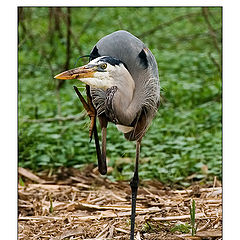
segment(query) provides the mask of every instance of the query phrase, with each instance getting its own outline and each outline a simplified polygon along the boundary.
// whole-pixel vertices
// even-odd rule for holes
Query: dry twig
[[[79,114],[81,115],[76,115],[64,117],[57,116],[53,118],[36,119],[24,119],[23,122],[34,123],[44,123],[48,122],[61,121],[67,121],[72,120],[76,121],[84,119],[86,115],[84,114]]]
[[[198,13],[191,13],[183,15],[182,15],[170,20],[171,21],[169,21],[162,23],[147,31],[142,33],[143,34],[138,35],[138,38],[144,38],[144,37],[149,35],[152,34],[158,30],[163,29],[163,28],[171,25],[177,22],[185,19],[188,18],[196,17],[197,16],[201,14]]]
[[[208,7],[203,7],[202,10],[203,15],[208,27],[210,36],[212,37],[213,43],[217,50],[220,55],[221,55],[221,51],[219,45],[218,47],[218,42],[217,38],[216,33],[210,22],[209,17],[209,12]]]
[[[44,182],[45,184],[45,180],[41,179],[41,178],[34,174],[30,171],[24,168],[20,167],[18,167],[18,173],[23,176],[35,182],[43,184]]]

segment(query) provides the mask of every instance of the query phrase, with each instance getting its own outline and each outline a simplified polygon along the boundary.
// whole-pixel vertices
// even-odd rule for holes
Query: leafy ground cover
[[[163,100],[158,113],[142,142],[140,171],[140,177],[146,179],[155,178],[166,183],[180,183],[187,186],[191,180],[211,181],[215,175],[221,180],[222,172],[222,97],[221,60],[221,8],[178,7],[134,8],[68,8],[20,8],[19,13],[18,80],[18,107],[19,123],[18,127],[19,145],[19,166],[29,168],[36,171],[50,168],[54,171],[59,166],[80,168],[90,163],[96,163],[96,159],[94,143],[89,143],[88,134],[89,119],[83,116],[83,109],[73,90],[73,85],[78,85],[84,93],[84,86],[74,81],[65,82],[59,90],[58,83],[53,79],[54,75],[64,70],[67,64],[70,68],[74,68],[77,58],[81,55],[88,54],[96,42],[105,35],[120,29],[125,29],[142,39],[152,51],[158,63],[162,96]],[[114,125],[110,125],[108,130],[107,145],[108,164],[113,169],[108,177],[112,180],[122,180],[129,179],[132,175],[135,152],[135,143],[125,141],[122,134],[117,131]],[[84,64],[88,60],[80,59],[76,66]],[[67,37],[70,31],[70,43]],[[66,51],[68,45],[71,51]]]

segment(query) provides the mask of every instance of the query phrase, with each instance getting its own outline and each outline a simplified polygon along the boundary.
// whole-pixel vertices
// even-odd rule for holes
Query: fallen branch
[[[93,211],[94,210],[114,210],[112,211],[121,210],[130,210],[131,208],[131,206],[101,206],[92,204],[84,203],[79,203],[75,205],[78,209],[85,210]],[[138,207],[137,207],[136,208],[137,211],[142,210],[146,210]]]
[[[128,234],[129,234],[129,231],[128,231],[124,229],[119,228],[115,228],[116,231],[121,232]]]
[[[73,121],[81,120],[85,118],[85,114],[80,114],[82,115],[79,115],[63,117],[58,116],[53,118],[36,119],[25,119],[21,120],[24,122],[33,123],[42,123],[49,122],[60,121],[64,121],[75,120]]]
[[[74,218],[79,221],[86,221],[99,219],[110,218],[119,218],[131,216],[130,208],[129,206],[129,211],[125,212],[121,212],[107,211],[101,212],[101,214],[95,215],[82,216],[77,214],[72,214],[67,216]],[[17,219],[20,221],[39,220],[37,221],[55,220],[53,221],[60,220],[64,220],[66,217],[66,215],[63,215],[58,217],[46,216],[21,216]],[[146,210],[140,211],[137,210],[136,214],[139,215],[156,212],[156,210],[150,211]],[[121,210],[125,210],[127,209],[123,209]],[[158,211],[159,213],[159,208]]]
[[[170,221],[183,220],[190,219],[190,214],[188,215],[173,216],[163,217],[153,217],[152,220],[157,221]],[[207,216],[203,213],[197,213],[196,215],[195,213],[195,218],[198,219],[209,219],[213,218],[213,219],[217,217],[209,216]],[[214,215],[215,213],[215,212],[213,213]],[[211,213],[207,213],[210,214],[211,214]]]
[[[42,179],[34,174],[30,171],[21,167],[18,168],[18,173],[23,176],[35,182],[43,184],[44,182],[45,184],[45,180]]]
[[[64,217],[59,217],[43,216],[28,216],[30,217],[26,216],[20,216],[18,219],[19,221],[24,220],[22,221],[37,220],[43,221],[48,220],[54,220],[54,221],[58,220],[62,220],[63,218]]]
[[[201,193],[204,192],[219,191],[221,194],[222,190],[222,187],[216,187],[214,188],[203,188],[199,189],[199,193],[200,191]],[[180,194],[184,194],[184,193],[188,194],[193,192],[193,190],[189,189],[185,189],[187,190],[178,190],[168,191],[171,193]]]
[[[193,237],[188,234],[186,234],[178,235],[178,237],[186,239],[186,238],[189,239],[207,239],[212,238],[210,239],[214,238],[214,239],[218,237],[222,237],[222,231],[216,230],[208,230],[206,231],[198,231],[195,236],[197,238],[191,238]]]
[[[50,184],[28,184],[28,188],[36,189],[37,188],[41,188],[45,190],[52,191],[62,191],[64,189],[72,189],[74,191],[79,191],[79,189],[73,186],[68,185],[64,185]]]

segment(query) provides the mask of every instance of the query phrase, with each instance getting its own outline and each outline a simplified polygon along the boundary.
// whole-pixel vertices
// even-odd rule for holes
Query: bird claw
[[[78,96],[81,102],[89,117],[91,122],[90,123],[89,134],[90,142],[92,141],[93,129],[96,123],[96,111],[92,103],[90,93],[90,91],[87,87],[87,103],[86,101],[81,94],[76,86],[74,86],[74,89]]]

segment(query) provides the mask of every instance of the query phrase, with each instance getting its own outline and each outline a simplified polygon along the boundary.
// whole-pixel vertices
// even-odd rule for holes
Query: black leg
[[[90,116],[91,123],[89,131],[90,143],[92,139],[92,134],[94,134],[95,143],[97,156],[98,162],[98,169],[101,174],[104,175],[107,173],[106,158],[106,132],[107,124],[108,122],[102,117],[100,122],[102,129],[102,150],[101,152],[99,141],[97,129],[96,120],[96,111],[92,103],[92,101],[90,93],[90,88],[87,84],[86,86],[87,98],[87,103],[81,94],[76,86],[74,86],[74,89],[83,105],[88,114],[89,118]]]
[[[103,127],[102,130],[102,152],[101,156],[102,164],[102,171],[103,173],[101,174],[106,174],[107,172],[106,157],[106,142],[107,128]]]
[[[130,240],[134,240],[134,233],[135,221],[136,209],[136,205],[137,193],[139,180],[138,173],[138,165],[139,161],[140,149],[141,139],[136,141],[136,158],[134,174],[133,178],[131,180],[130,184],[132,192],[132,199],[131,216],[131,227]]]
[[[97,155],[98,161],[98,169],[100,173],[100,174],[105,175],[107,172],[106,155],[106,128],[102,128],[102,150],[101,152],[100,147],[98,135],[96,127],[96,124],[93,129],[95,142]]]
[[[96,123],[93,128],[94,137],[96,150],[98,162],[98,169],[100,173],[100,174],[105,175],[107,171],[105,170],[107,169],[106,164],[106,160],[104,161],[103,162],[102,155],[100,147],[98,135]]]

